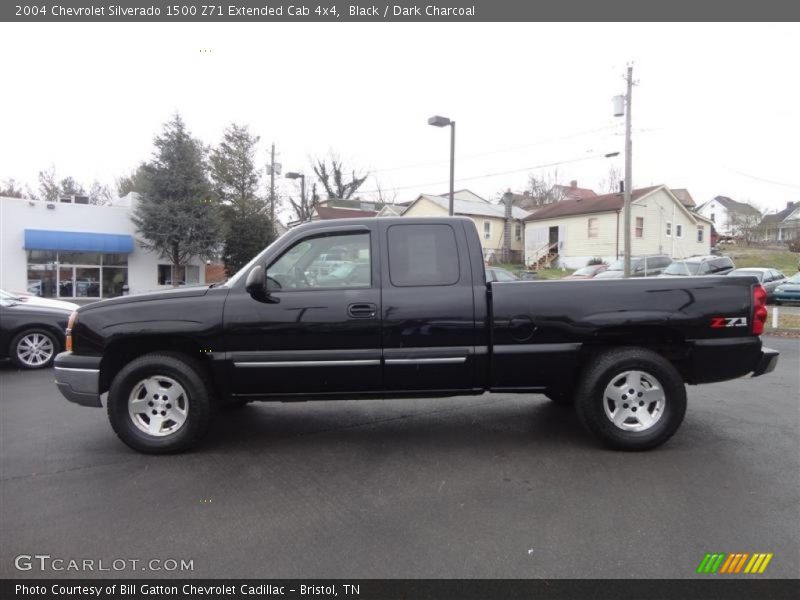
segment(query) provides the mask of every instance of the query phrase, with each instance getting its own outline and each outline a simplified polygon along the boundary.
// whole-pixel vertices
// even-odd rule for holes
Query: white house
[[[761,214],[757,209],[748,204],[736,201],[728,197],[722,196],[717,196],[711,200],[702,204],[696,209],[697,213],[711,220],[719,236],[732,237],[740,235],[742,225],[747,224],[754,227],[760,222]]]
[[[786,208],[778,212],[764,216],[759,226],[760,232],[763,240],[775,242],[785,242],[800,239],[800,202],[787,202]]]
[[[502,253],[504,242],[505,218],[505,205],[492,203],[468,190],[460,190],[454,193],[454,214],[471,218],[475,224],[479,234],[485,257],[489,258]],[[449,195],[420,194],[403,213],[403,217],[446,216],[449,212]],[[522,219],[527,216],[528,212],[512,206],[511,251],[520,254],[523,248],[523,228]]]
[[[53,203],[14,198],[0,197],[0,288],[12,292],[26,292],[45,297],[63,298],[80,303],[122,295],[126,287],[131,294],[172,287],[172,268],[168,261],[151,252],[143,250],[136,240],[136,230],[131,217],[137,194],[130,194],[107,205],[77,204],[70,197]],[[193,259],[175,275],[177,280],[188,285],[205,283],[204,261]]]
[[[525,265],[541,266],[545,260],[555,266],[575,269],[585,266],[590,259],[598,257],[608,263],[622,256],[624,245],[623,195],[619,192],[595,197],[566,200],[545,206],[525,218]],[[632,255],[666,254],[674,258],[710,254],[711,221],[687,209],[665,184],[641,189],[632,190],[631,221]]]

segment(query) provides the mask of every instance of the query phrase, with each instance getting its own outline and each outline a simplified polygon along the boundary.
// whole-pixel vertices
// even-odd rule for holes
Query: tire
[[[119,371],[111,383],[107,403],[108,418],[114,431],[123,442],[133,449],[146,454],[166,454],[182,452],[194,447],[207,432],[213,411],[212,388],[209,378],[201,364],[187,356],[179,353],[162,352],[144,355],[134,360]]]
[[[651,449],[661,445],[673,435],[683,421],[686,409],[686,391],[682,377],[670,362],[655,352],[646,349],[633,347],[610,350],[597,355],[585,369],[580,379],[575,397],[578,415],[584,426],[604,444],[614,449],[635,451]]]
[[[13,364],[19,368],[29,370],[46,368],[52,365],[56,355],[60,349],[60,344],[56,336],[48,330],[39,328],[32,328],[18,333],[13,339],[9,348],[9,356]]]
[[[544,395],[554,404],[561,407],[571,408],[574,404],[574,394],[570,391],[554,388],[545,391]]]

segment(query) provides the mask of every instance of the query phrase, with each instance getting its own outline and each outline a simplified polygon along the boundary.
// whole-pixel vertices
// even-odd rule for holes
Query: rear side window
[[[392,285],[396,287],[429,286],[442,286],[456,284],[459,279],[459,260],[454,230],[449,225],[437,224],[423,225],[393,225],[388,230],[388,242],[389,274]]]
[[[728,269],[733,267],[733,263],[731,259],[727,257],[723,258],[712,260],[712,272],[717,272],[723,270]]]

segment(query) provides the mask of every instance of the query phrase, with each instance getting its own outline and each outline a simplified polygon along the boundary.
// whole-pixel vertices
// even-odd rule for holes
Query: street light
[[[295,172],[287,172],[285,176],[288,179],[297,180],[295,179],[300,179],[301,185],[301,206],[306,207],[305,198],[305,175],[301,173]],[[309,222],[311,219],[311,215],[309,210],[308,218]]]
[[[454,168],[455,136],[455,121],[450,120],[449,118],[437,115],[429,118],[427,123],[432,126],[441,127],[451,126],[451,132],[450,165],[450,178],[449,201],[449,215],[454,216]]]

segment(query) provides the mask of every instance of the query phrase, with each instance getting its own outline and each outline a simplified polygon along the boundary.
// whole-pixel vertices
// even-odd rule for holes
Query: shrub
[[[593,257],[587,262],[587,266],[599,265],[604,264],[603,258],[599,257]]]

